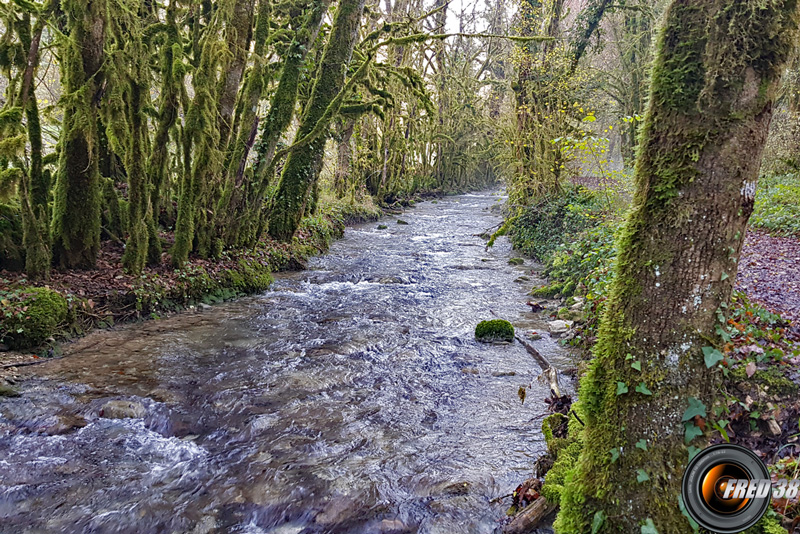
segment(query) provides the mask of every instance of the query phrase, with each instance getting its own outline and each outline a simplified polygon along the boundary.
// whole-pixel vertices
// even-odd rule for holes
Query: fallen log
[[[556,509],[556,505],[547,501],[542,495],[539,498],[515,515],[512,521],[503,528],[503,534],[525,534],[530,532],[539,525],[543,519]]]
[[[518,335],[515,335],[516,340],[521,343],[528,353],[532,355],[542,369],[542,376],[547,379],[553,392],[559,397],[562,395],[559,385],[557,371],[544,356],[542,356],[536,348],[529,342]]]

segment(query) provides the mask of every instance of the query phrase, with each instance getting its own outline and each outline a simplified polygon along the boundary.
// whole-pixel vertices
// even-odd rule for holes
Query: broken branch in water
[[[559,385],[557,371],[544,356],[542,356],[536,348],[526,340],[515,334],[515,338],[521,343],[528,353],[532,355],[537,361],[542,370],[542,375],[547,379],[550,384],[550,388],[554,392],[556,396],[560,397],[561,393]]]

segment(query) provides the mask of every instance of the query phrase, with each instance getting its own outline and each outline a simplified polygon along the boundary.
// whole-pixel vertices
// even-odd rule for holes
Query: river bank
[[[370,201],[358,202],[325,202],[316,216],[305,218],[292,243],[280,243],[264,238],[254,250],[225,251],[217,260],[190,259],[182,269],[173,269],[165,252],[160,264],[147,267],[141,275],[133,276],[122,270],[121,259],[124,249],[121,242],[105,241],[98,257],[98,269],[92,271],[54,270],[47,282],[32,283],[20,272],[0,271],[0,349],[25,352],[0,353],[0,366],[33,361],[41,357],[59,355],[59,342],[75,338],[95,329],[143,319],[154,319],[186,309],[200,308],[241,296],[266,290],[272,282],[272,273],[305,268],[309,258],[327,251],[332,241],[343,236],[346,225],[379,219],[385,212]],[[162,237],[165,249],[171,246],[172,234],[163,232]]]

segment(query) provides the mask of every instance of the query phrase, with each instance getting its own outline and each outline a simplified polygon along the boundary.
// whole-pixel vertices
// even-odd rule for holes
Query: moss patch
[[[475,339],[481,342],[513,341],[514,337],[514,328],[511,323],[505,320],[496,319],[494,320],[482,321],[475,327]]]
[[[17,291],[11,297],[14,302],[4,302],[2,315],[3,319],[2,331],[3,341],[13,349],[41,345],[49,337],[55,334],[59,327],[63,326],[67,319],[68,313],[68,305],[64,296],[57,292],[43,287],[32,287]]]
[[[798,385],[788,378],[778,369],[774,367],[770,367],[764,370],[757,370],[751,377],[747,377],[746,370],[744,365],[739,365],[732,370],[730,374],[730,380],[738,385],[742,389],[747,389],[748,385],[764,386],[771,395],[796,395],[800,389]]]

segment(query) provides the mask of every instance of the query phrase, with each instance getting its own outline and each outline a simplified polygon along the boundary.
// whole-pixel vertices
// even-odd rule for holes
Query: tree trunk
[[[105,3],[97,0],[78,0],[62,4],[67,17],[68,36],[64,38],[61,67],[64,90],[63,122],[60,143],[60,160],[55,190],[52,229],[53,251],[56,261],[64,268],[94,268],[99,247],[101,215],[97,141],[97,107],[102,95],[102,73],[99,72],[104,58],[103,50],[105,29]]]
[[[169,154],[169,145],[170,133],[177,122],[179,109],[181,88],[184,82],[183,50],[175,38],[169,35],[161,53],[161,72],[162,80],[156,130],[151,153],[147,163],[148,173],[152,181],[150,200],[152,215],[148,232],[148,248],[147,261],[151,266],[160,263],[162,250],[158,231],[161,206],[161,196],[164,180],[167,174],[167,165]],[[167,24],[177,33],[175,18],[175,4],[171,2],[167,12]]]
[[[41,13],[34,27],[32,36],[30,32],[30,15],[25,13],[20,29],[20,39],[23,45],[28,51],[28,57],[21,88],[19,101],[26,114],[28,138],[30,145],[30,166],[20,185],[20,199],[23,230],[23,243],[25,250],[25,271],[32,280],[48,279],[52,260],[50,247],[48,198],[50,185],[49,175],[44,172],[43,164],[42,135],[38,105],[32,81],[39,64],[39,49],[46,13]]]
[[[262,132],[257,144],[258,160],[254,173],[254,179],[258,181],[267,181],[269,177],[263,176],[273,157],[279,140],[292,121],[297,100],[298,88],[307,53],[316,39],[324,16],[330,4],[330,0],[313,0],[310,10],[303,24],[297,31],[297,35],[286,54],[279,83],[270,103],[270,109],[262,122]]]
[[[220,83],[218,100],[219,106],[219,122],[220,142],[222,147],[227,146],[230,135],[232,131],[233,117],[236,101],[247,60],[247,54],[249,50],[251,41],[255,0],[235,0],[230,18],[226,25],[227,52],[231,57],[221,78]]]
[[[691,533],[688,521],[679,513],[680,475],[688,460],[683,417],[691,397],[708,406],[709,418],[721,370],[705,366],[701,348],[719,342],[716,330],[719,310],[727,304],[731,293],[747,221],[752,211],[760,158],[782,69],[791,53],[797,32],[798,12],[796,0],[675,0],[668,10],[657,48],[649,101],[636,168],[637,189],[632,210],[620,235],[616,271],[590,368],[581,382],[579,410],[584,417],[583,451],[560,496],[561,511],[555,525],[557,533],[634,533],[651,519],[660,534]],[[645,485],[636,481],[640,469],[650,478]],[[606,518],[599,529],[591,527],[595,517]],[[641,372],[630,365],[639,361]],[[647,450],[636,446],[643,439]]]
[[[343,198],[348,188],[348,182],[347,178],[350,173],[350,163],[352,151],[351,145],[351,141],[355,125],[355,119],[347,119],[341,124],[340,135],[337,152],[337,162],[334,177],[334,188],[337,198]]]
[[[358,35],[365,0],[342,0],[336,13],[330,37],[323,54],[310,98],[295,140],[301,140],[317,128],[327,109],[344,86],[346,73]],[[269,233],[275,239],[286,242],[290,241],[299,225],[304,212],[309,190],[314,187],[321,167],[327,135],[318,135],[313,141],[291,152],[288,157],[282,174],[269,223]]]

